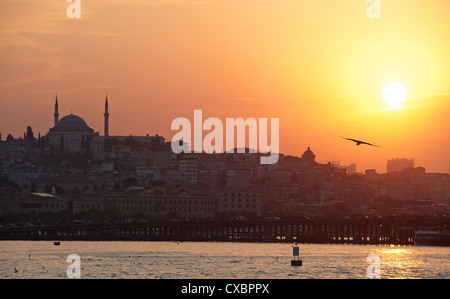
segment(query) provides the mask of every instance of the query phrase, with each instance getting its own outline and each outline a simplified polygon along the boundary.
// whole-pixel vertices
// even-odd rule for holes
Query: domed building
[[[47,135],[49,146],[54,149],[72,152],[80,152],[84,149],[88,149],[89,142],[94,136],[98,136],[99,134],[94,132],[81,117],[72,114],[65,116],[59,120],[58,106],[58,102],[56,97],[54,119],[54,127],[50,128]]]
[[[306,151],[303,153],[302,158],[302,159],[306,164],[311,165],[315,164],[315,159],[316,155],[314,154],[310,148],[309,146]]]
[[[100,133],[96,132],[88,126],[85,120],[78,116],[73,114],[67,115],[59,119],[58,104],[57,96],[55,101],[54,126],[50,128],[48,134],[45,136],[47,145],[54,150],[60,150],[70,152],[81,152],[85,150],[92,153],[95,157],[100,158],[107,156],[110,152],[105,152],[105,140],[112,138],[122,142],[126,140],[131,135],[125,136],[109,136],[109,116],[108,99],[106,95],[104,118],[104,134],[100,137]],[[133,136],[133,139],[143,144],[148,144],[154,142],[158,142],[162,144],[165,142],[164,138],[160,136],[151,136],[148,134],[145,136]]]
[[[64,130],[71,131],[94,131],[88,127],[86,123],[81,117],[71,114],[64,117],[56,123],[55,128],[59,129],[61,131],[66,131]]]

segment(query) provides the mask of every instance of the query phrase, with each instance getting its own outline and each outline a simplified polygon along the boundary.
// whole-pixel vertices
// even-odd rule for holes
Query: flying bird
[[[356,140],[354,139],[342,137],[340,136],[341,138],[355,142],[358,147],[359,145],[363,144],[376,147],[381,147],[377,145],[376,145],[366,142],[360,140]]]

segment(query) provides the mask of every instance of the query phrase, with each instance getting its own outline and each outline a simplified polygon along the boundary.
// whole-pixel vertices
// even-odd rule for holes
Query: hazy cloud
[[[103,4],[109,4],[107,5],[116,4],[136,5],[151,6],[162,6],[185,5],[194,5],[214,2],[217,0],[111,0],[113,1],[110,0],[106,1],[98,1],[98,3]]]
[[[238,97],[240,98],[230,99],[225,100],[225,103],[246,103],[251,102],[255,100],[254,98],[246,97]]]

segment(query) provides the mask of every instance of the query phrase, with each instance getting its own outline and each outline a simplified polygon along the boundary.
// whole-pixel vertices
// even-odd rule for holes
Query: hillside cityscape
[[[278,163],[271,165],[260,165],[260,154],[250,153],[247,148],[246,153],[188,153],[174,154],[168,141],[163,136],[109,136],[108,102],[106,98],[104,118],[105,123],[103,136],[91,129],[81,117],[71,114],[59,119],[57,98],[55,102],[54,125],[44,136],[36,135],[29,125],[23,137],[15,138],[10,135],[0,142],[0,222],[22,221],[52,223],[79,221],[107,221],[111,219],[120,219],[128,221],[145,221],[149,219],[248,219],[259,218],[270,219],[299,217],[318,218],[331,217],[442,216],[450,212],[450,175],[445,173],[427,173],[425,168],[414,166],[414,159],[392,159],[387,162],[387,173],[379,173],[371,168],[358,174],[355,164],[341,166],[339,162],[318,163],[312,148],[308,147],[300,157],[280,154]]]

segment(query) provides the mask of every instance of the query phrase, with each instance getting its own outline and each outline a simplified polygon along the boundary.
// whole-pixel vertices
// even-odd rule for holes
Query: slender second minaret
[[[54,125],[56,126],[58,122],[59,116],[58,108],[58,104],[57,95],[56,96],[55,106],[54,121]]]
[[[109,132],[108,134],[109,128],[109,122],[108,118],[109,118],[108,106],[108,102],[107,95],[106,96],[105,108],[104,119],[104,136],[107,137],[109,136]]]

